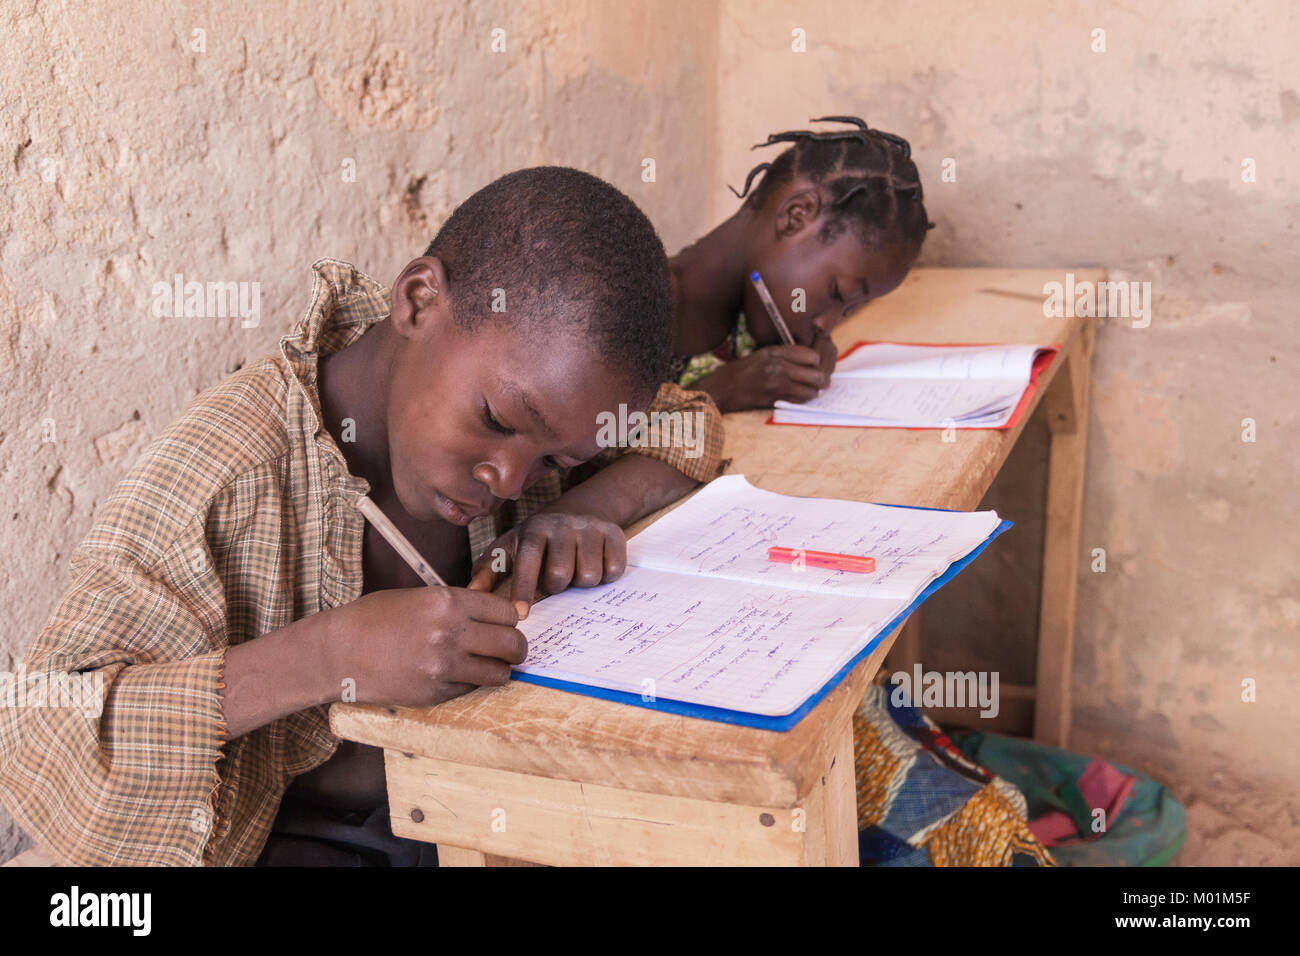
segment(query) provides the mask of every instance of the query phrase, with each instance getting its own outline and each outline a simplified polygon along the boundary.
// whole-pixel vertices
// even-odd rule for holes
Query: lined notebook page
[[[853,501],[785,496],[753,487],[740,474],[717,478],[687,502],[659,520],[629,542],[630,565],[734,579],[766,587],[779,586],[819,593],[837,593],[875,597],[905,597],[909,603],[951,564],[985,540],[1001,522],[994,511],[967,513],[900,508]],[[877,570],[869,575],[768,562],[767,551],[772,545],[872,557]]]
[[[519,626],[529,641],[528,659],[518,670],[555,679],[770,716],[786,715],[800,707],[952,563],[982,543],[1000,523],[996,513],[929,512],[845,501],[795,498],[755,489],[741,476],[724,476],[628,542],[630,568],[619,581],[589,589],[572,589],[539,602]],[[864,575],[769,563],[765,554],[771,545],[868,555],[877,559],[877,573]]]
[[[788,423],[881,425],[913,427],[941,427],[949,421],[961,425],[995,426],[1006,423],[1030,381],[1035,357],[1043,349],[1034,345],[939,347],[879,344],[860,347],[838,363],[828,388],[819,396],[804,403],[776,402],[775,421]]]
[[[778,422],[804,421],[833,424],[867,424],[914,427],[984,420],[1000,425],[1009,417],[1028,382],[1011,382],[991,380],[888,379],[877,381],[852,379],[837,381],[833,376],[831,385],[818,396],[801,405],[778,400],[775,417]]]
[[[1036,345],[950,346],[914,346],[879,343],[859,347],[837,364],[834,375],[856,378],[932,378],[955,379],[1022,379],[1028,381],[1034,359],[1041,347]]]
[[[539,602],[519,626],[529,641],[529,657],[519,671],[627,692],[777,717],[794,711],[859,651],[905,604],[898,601],[829,596],[632,567],[619,581],[588,590],[572,589]]]

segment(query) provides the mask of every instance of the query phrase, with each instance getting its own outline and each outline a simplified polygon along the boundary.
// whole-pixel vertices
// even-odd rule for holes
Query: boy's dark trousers
[[[319,806],[291,796],[286,796],[275,819],[271,834],[255,866],[438,867],[436,847],[432,844],[393,836],[389,824],[389,808],[385,805],[375,809],[357,811]]]

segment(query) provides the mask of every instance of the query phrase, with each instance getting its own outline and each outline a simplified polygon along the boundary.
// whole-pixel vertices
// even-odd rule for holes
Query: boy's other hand
[[[591,587],[617,579],[626,569],[626,537],[618,525],[596,517],[558,512],[542,512],[529,518],[494,541],[475,566],[469,585],[471,589],[491,590],[507,575],[512,575],[511,598],[521,618],[525,616],[538,588],[551,595],[572,586]]]
[[[829,384],[837,356],[837,350],[830,336],[817,328],[811,346],[793,345],[777,345],[761,348],[747,356],[728,363],[709,376],[707,388],[723,412],[772,407],[777,400],[803,403],[815,397]]]
[[[327,652],[331,673],[340,681],[352,678],[357,702],[398,706],[431,706],[483,685],[502,685],[509,681],[511,666],[525,661],[528,642],[516,628],[519,616],[510,601],[493,594],[450,587],[421,587],[378,591],[329,612],[331,637]]]

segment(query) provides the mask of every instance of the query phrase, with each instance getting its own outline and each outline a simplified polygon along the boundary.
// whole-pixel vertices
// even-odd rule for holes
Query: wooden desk
[[[484,688],[434,708],[416,709],[334,704],[330,725],[337,735],[384,748],[394,834],[438,843],[443,865],[742,864],[857,865],[857,843],[852,714],[896,636],[895,631],[794,729],[779,733],[682,717],[518,682],[499,688]],[[1063,270],[914,270],[899,290],[854,315],[834,335],[841,349],[861,338],[900,341],[1060,343],[1063,349],[1042,377],[1035,401],[1048,403],[1052,437],[1036,718],[1043,739],[1061,741],[1068,730],[1068,693],[1092,329],[1084,320],[1042,316],[1043,284],[1063,279]],[[1021,431],[955,431],[946,442],[941,432],[766,426],[767,411],[728,415],[726,453],[753,484],[776,492],[972,510],[986,491]],[[1078,280],[1104,278],[1098,271],[1074,270]]]

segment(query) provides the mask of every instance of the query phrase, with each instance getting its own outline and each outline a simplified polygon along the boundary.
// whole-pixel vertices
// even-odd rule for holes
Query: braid
[[[856,128],[825,131],[796,130],[770,134],[765,142],[754,145],[754,149],[781,143],[794,144],[773,161],[759,164],[749,172],[742,192],[731,191],[756,210],[773,191],[799,176],[806,176],[828,192],[827,217],[818,236],[828,242],[851,225],[865,244],[895,233],[905,245],[919,251],[927,230],[935,226],[928,221],[922,200],[923,192],[907,139],[869,127],[862,119],[850,116],[826,116],[809,121],[848,124]],[[750,186],[759,173],[764,174],[751,195]]]

